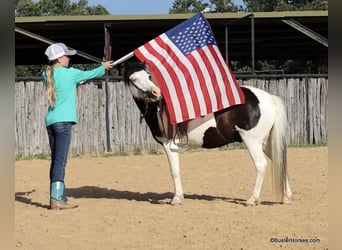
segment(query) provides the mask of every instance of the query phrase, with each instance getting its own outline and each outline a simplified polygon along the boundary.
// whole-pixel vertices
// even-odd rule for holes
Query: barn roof
[[[94,16],[54,16],[32,17],[15,17],[15,27],[25,32],[15,32],[15,65],[46,64],[44,53],[47,43],[27,35],[26,31],[52,41],[63,42],[73,48],[99,58],[103,58],[106,34],[104,30],[108,31],[112,48],[112,59],[116,60],[183,21],[189,18],[194,14],[167,14],[163,15],[116,15]],[[222,53],[227,56],[229,60],[245,62],[249,62],[253,59],[260,60],[295,59],[300,58],[328,60],[328,11],[299,11],[295,12],[268,12],[246,13],[206,13],[205,15],[212,28]],[[74,56],[72,63],[92,63],[88,59],[78,56]],[[254,39],[251,38],[254,31]],[[228,42],[226,47],[226,38]]]

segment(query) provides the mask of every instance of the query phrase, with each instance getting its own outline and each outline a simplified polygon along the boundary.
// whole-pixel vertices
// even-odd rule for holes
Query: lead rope
[[[164,137],[168,139],[168,134],[167,136],[166,131],[162,116],[163,114],[163,106],[162,101],[159,101],[157,108],[157,115],[158,125]]]
[[[143,114],[141,111],[140,118],[140,123],[141,125],[142,121],[144,118],[148,110],[148,103],[145,98],[145,109]]]

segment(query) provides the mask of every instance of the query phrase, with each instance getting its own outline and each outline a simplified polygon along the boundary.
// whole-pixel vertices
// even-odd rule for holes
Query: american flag
[[[166,103],[172,125],[178,123],[214,112],[236,104],[243,104],[245,101],[244,96],[236,79],[231,70],[225,62],[220,52],[210,26],[208,22],[202,14],[198,13],[191,18],[186,20],[173,28],[133,51],[136,57],[141,61],[146,63],[150,68],[160,88]]]

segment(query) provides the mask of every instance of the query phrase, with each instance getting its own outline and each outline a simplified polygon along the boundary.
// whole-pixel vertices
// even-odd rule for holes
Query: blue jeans
[[[72,127],[73,123],[69,122],[59,122],[48,126],[47,129],[49,141],[51,152],[50,178],[50,183],[57,181],[64,182],[65,173],[65,169],[67,161],[68,152],[70,144],[71,138]]]

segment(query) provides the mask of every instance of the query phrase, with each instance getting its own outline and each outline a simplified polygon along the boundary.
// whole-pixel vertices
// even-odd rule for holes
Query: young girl
[[[65,176],[65,170],[70,142],[71,141],[72,125],[77,124],[76,95],[76,88],[79,83],[94,78],[103,76],[106,70],[112,68],[112,61],[101,62],[103,64],[93,70],[83,71],[69,66],[70,55],[71,56],[76,54],[76,50],[69,50],[64,43],[56,43],[51,45],[46,49],[45,53],[49,61],[48,65],[42,74],[43,80],[47,90],[49,107],[45,119],[51,153],[50,178],[50,209],[68,209],[75,208],[78,206],[67,203],[64,180]]]

